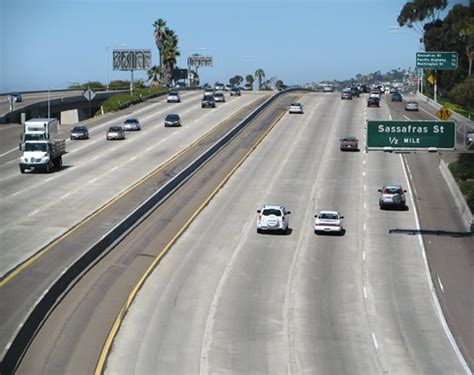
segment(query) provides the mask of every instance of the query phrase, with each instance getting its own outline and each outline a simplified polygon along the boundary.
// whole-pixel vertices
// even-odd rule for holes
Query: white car
[[[405,110],[408,111],[418,111],[418,103],[414,101],[408,101],[405,106]]]
[[[167,100],[168,103],[173,102],[175,102],[180,103],[181,101],[180,95],[178,91],[170,91],[168,95]]]
[[[204,96],[211,95],[209,96],[214,96],[215,92],[215,90],[211,88],[208,88],[204,90]]]
[[[289,112],[290,114],[294,113],[298,113],[303,114],[303,105],[300,103],[291,103],[289,108]]]
[[[342,223],[344,217],[340,215],[340,213],[336,211],[320,211],[319,214],[315,215],[314,228],[314,234],[323,233],[337,233],[342,235],[344,233],[344,229]]]
[[[223,93],[216,93],[215,92],[214,97],[215,102],[225,102],[225,97]]]
[[[257,219],[257,233],[261,233],[264,231],[278,231],[286,233],[289,227],[289,216],[291,212],[286,210],[285,206],[279,205],[264,205],[262,209],[256,211],[259,215]]]
[[[141,130],[141,128],[139,120],[135,118],[129,118],[124,121],[123,126],[124,130],[129,131],[137,131]]]

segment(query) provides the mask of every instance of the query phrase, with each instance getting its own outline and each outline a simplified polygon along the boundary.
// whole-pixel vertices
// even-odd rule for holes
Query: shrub
[[[155,87],[151,88],[148,88],[136,90],[131,94],[121,94],[113,96],[108,99],[102,104],[102,108],[105,113],[110,112],[117,111],[150,98],[157,96],[162,93],[168,91],[168,88],[164,87]],[[101,111],[100,110],[94,115],[100,115]]]

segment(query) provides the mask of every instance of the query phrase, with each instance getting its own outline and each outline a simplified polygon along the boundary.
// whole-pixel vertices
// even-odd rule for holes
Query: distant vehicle
[[[125,131],[123,127],[121,126],[110,126],[106,133],[106,140],[124,140],[126,136],[125,135]]]
[[[226,88],[224,84],[222,83],[217,82],[214,87],[216,91],[221,90],[225,90]]]
[[[208,95],[213,96],[215,94],[215,90],[211,88],[207,88],[204,90],[204,94],[205,96]]]
[[[225,89],[226,91],[230,91],[234,86],[230,84],[226,84],[228,85],[225,85]]]
[[[215,102],[225,102],[225,97],[223,93],[222,93],[219,92],[214,94],[214,98]]]
[[[73,127],[70,132],[70,139],[73,140],[83,139],[87,139],[89,138],[89,134],[88,129],[86,126],[82,125],[77,125]]]
[[[370,95],[368,99],[367,104],[368,107],[375,106],[379,107],[380,105],[380,100],[379,96],[375,95],[375,96]]]
[[[141,130],[141,128],[139,120],[135,118],[130,118],[125,120],[123,126],[124,130],[129,131],[137,131]]]
[[[334,87],[330,85],[325,85],[323,88],[323,92],[334,92]]]
[[[391,87],[390,90],[390,94],[398,93],[398,89],[394,87]]]
[[[352,98],[351,89],[347,88],[346,88],[342,90],[341,95],[341,100],[352,100]]]
[[[419,110],[418,105],[418,103],[414,101],[408,101],[405,105],[405,110],[408,111],[417,111]]]
[[[181,126],[181,122],[180,117],[178,114],[168,114],[165,118],[164,122],[164,126],[166,127],[175,126]]]
[[[19,93],[13,93],[9,95],[12,97],[14,102],[22,102],[22,95]]]
[[[369,93],[369,90],[367,86],[365,85],[361,85],[359,88],[359,93]]]
[[[252,85],[247,83],[247,84],[244,85],[243,90],[246,91],[251,91],[253,90],[253,86]]]
[[[378,87],[374,88],[371,88],[370,92],[371,96],[375,96],[376,94],[380,99],[381,91]]]
[[[303,108],[303,104],[298,102],[294,102],[296,103],[291,103],[289,109],[289,113],[291,114],[295,113],[302,114],[304,113]]]
[[[467,141],[470,143],[474,143],[474,130],[468,130],[467,133]]]
[[[358,151],[358,139],[355,137],[351,136],[347,136],[340,139],[340,150],[343,151]]]
[[[175,87],[178,88],[182,88],[186,87],[186,83],[184,82],[179,81],[178,83],[177,81]]]
[[[350,89],[350,90],[352,97],[359,97],[360,95],[359,96],[359,91],[358,87],[352,86]]]
[[[391,96],[391,101],[394,102],[401,102],[403,101],[401,93],[400,93],[396,91],[397,92],[392,93]]]
[[[341,216],[339,212],[335,211],[321,211],[315,216],[314,227],[314,234],[323,233],[337,233],[341,235],[345,232],[342,224],[344,216]]]
[[[203,99],[201,101],[201,107],[204,108],[215,108],[216,106],[215,101],[213,96],[209,95],[204,95]]]
[[[232,87],[230,91],[230,95],[233,96],[241,96],[241,92],[240,88],[236,87]]]
[[[178,103],[182,102],[181,101],[180,95],[178,91],[170,91],[167,98],[167,102],[169,103],[173,102]]]
[[[20,172],[23,173],[27,170],[43,170],[48,173],[55,169],[60,169],[62,165],[62,157],[66,152],[66,139],[54,139],[52,140],[48,140],[26,141],[24,145],[24,151],[19,164]]]
[[[256,211],[259,215],[257,219],[257,233],[261,233],[264,231],[278,231],[286,233],[289,227],[289,216],[291,212],[286,210],[285,206],[279,205],[264,205],[262,209]]]
[[[387,207],[392,207],[404,209],[406,208],[406,199],[404,194],[406,191],[399,185],[386,185],[381,188],[383,189],[377,189],[380,194],[379,201],[379,206],[381,210]]]

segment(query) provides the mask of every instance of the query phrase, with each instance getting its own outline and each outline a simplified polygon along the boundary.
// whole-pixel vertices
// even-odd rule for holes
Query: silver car
[[[381,188],[383,189],[377,189],[380,194],[379,201],[379,205],[380,209],[391,207],[401,209],[407,209],[405,194],[407,191],[403,189],[401,185],[386,185]]]
[[[181,101],[180,95],[178,91],[170,91],[167,98],[167,102],[169,103],[173,102],[176,103],[180,103]]]
[[[405,106],[405,110],[408,111],[417,111],[419,110],[418,105],[418,103],[414,101],[408,101]]]
[[[124,130],[129,131],[137,131],[141,130],[141,128],[139,120],[135,118],[130,118],[125,120],[123,126]]]
[[[223,93],[216,93],[215,92],[214,97],[215,102],[225,102],[225,97]]]
[[[291,103],[289,108],[289,112],[290,114],[295,113],[303,114],[303,104],[298,102],[296,103]]]

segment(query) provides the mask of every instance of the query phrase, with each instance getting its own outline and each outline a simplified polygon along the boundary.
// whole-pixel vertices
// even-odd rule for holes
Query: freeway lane
[[[224,118],[234,113],[265,94],[254,93],[237,98],[233,97],[213,110],[200,109],[201,92],[184,96],[183,102],[179,104],[167,104],[160,100],[152,104],[152,111],[137,116],[141,121],[143,130],[139,132],[128,132],[126,141],[105,141],[105,133],[106,125],[95,127],[90,140],[68,142],[69,153],[64,157],[64,166],[62,170],[49,175],[32,173],[20,174],[16,160],[0,165],[0,191],[3,198],[0,204],[2,215],[0,219],[0,235],[5,249],[0,256],[0,275],[4,276],[9,270],[30,257],[43,247],[121,192],[214,127]],[[182,128],[163,128],[163,119],[166,113],[177,111],[182,117]],[[120,124],[123,119],[115,119],[115,123]]]
[[[399,155],[378,153],[340,153],[338,139],[345,135],[355,135],[363,139],[365,119],[389,118],[388,106],[366,109],[365,98],[341,102],[338,94],[311,94],[304,97],[305,115],[286,115],[192,224],[149,278],[128,313],[115,341],[106,369],[106,373],[338,373],[460,374],[465,372],[443,329],[433,303],[419,240],[416,236],[395,236],[388,233],[390,228],[416,225],[412,199],[409,211],[379,211],[377,189],[386,182],[408,184]],[[258,235],[255,230],[256,211],[263,203],[283,203],[292,211],[289,235]],[[311,227],[313,214],[319,209],[339,209],[345,216],[346,233],[343,237],[314,235]],[[142,251],[148,251],[147,243],[141,243]]]
[[[217,155],[212,158],[203,168],[132,232],[117,245],[104,259],[81,278],[69,294],[65,296],[42,327],[25,356],[18,370],[19,373],[52,373],[92,373],[96,364],[99,353],[114,319],[132,288],[145,270],[197,208],[202,205],[204,200],[216,187],[242,156],[253,145],[263,132],[285,112],[290,102],[296,99],[301,94],[287,94],[273,102],[270,109],[263,112],[248,126],[239,135],[237,139],[229,144]]]
[[[471,289],[474,284],[474,237],[458,237],[447,235],[443,236],[427,235],[424,240],[433,283],[447,320],[460,349],[471,368],[474,368],[474,294]],[[442,154],[418,153],[404,156],[409,167],[416,190],[415,199],[420,215],[420,228],[430,230],[441,230],[449,232],[466,232],[465,225],[462,221],[448,188],[439,169],[439,165],[441,158],[447,161],[454,159],[455,154],[447,152]],[[391,114],[394,119],[401,119],[432,120],[435,109],[422,103],[420,112],[406,112],[403,107],[397,103],[390,103]],[[458,145],[458,149],[462,150],[462,140]]]

